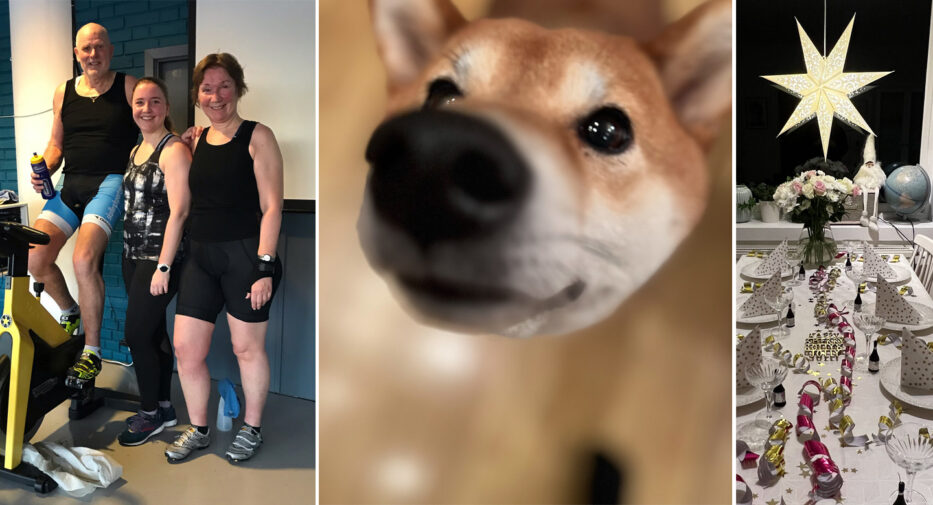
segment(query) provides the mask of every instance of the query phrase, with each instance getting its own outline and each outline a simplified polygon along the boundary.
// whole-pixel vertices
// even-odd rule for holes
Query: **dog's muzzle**
[[[367,188],[375,210],[384,221],[396,227],[424,249],[440,241],[478,238],[500,231],[517,217],[530,194],[531,176],[526,163],[507,138],[492,124],[472,116],[445,110],[424,110],[404,114],[388,120],[378,127],[370,139],[365,156],[371,167]]]

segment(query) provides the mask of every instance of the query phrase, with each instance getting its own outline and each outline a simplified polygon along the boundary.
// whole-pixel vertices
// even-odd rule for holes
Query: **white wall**
[[[285,199],[316,199],[315,171],[315,4],[313,0],[197,0],[195,64],[206,55],[215,52],[226,52],[234,55],[244,68],[245,80],[250,89],[237,106],[241,117],[263,123],[273,130],[284,156]],[[208,124],[205,116],[196,107],[195,124],[203,126]]]
[[[59,84],[72,77],[72,73],[71,6],[69,0],[10,0],[11,57],[12,67],[14,112],[16,116],[30,115],[49,109],[44,113],[29,117],[18,117],[14,120],[18,187],[21,201],[28,203],[30,222],[34,222],[45,202],[32,188],[30,181],[31,168],[29,160],[33,152],[43,153],[48,142],[52,121],[51,107],[54,90]],[[78,295],[71,261],[74,242],[73,238],[63,249],[58,262],[73,295]],[[42,301],[54,316],[60,312],[50,297],[44,296]],[[60,172],[52,178],[56,182],[60,176]]]

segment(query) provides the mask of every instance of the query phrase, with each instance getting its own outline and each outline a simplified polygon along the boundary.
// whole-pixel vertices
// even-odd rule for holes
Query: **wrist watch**
[[[163,263],[161,263],[157,265],[158,270],[161,272],[166,273],[170,271],[171,270],[171,266],[167,264]]]
[[[267,263],[271,263],[274,261],[274,257],[272,255],[266,254],[261,254],[263,255],[258,255],[258,257],[259,261]]]

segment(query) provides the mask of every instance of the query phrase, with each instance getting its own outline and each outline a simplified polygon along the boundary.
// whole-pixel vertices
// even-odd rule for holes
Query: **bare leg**
[[[191,424],[199,426],[207,426],[207,406],[211,388],[209,371],[205,360],[209,351],[214,324],[198,319],[176,314],[174,330],[174,344],[179,376]]]
[[[269,389],[270,377],[270,371],[268,359],[265,349],[265,338],[268,322],[254,323],[244,322],[233,317],[228,314],[228,322],[230,327],[233,349],[238,361],[246,405],[244,417],[244,421],[251,426],[261,426],[262,413]]]
[[[29,252],[29,270],[36,281],[44,283],[44,290],[56,303],[63,310],[71,308],[76,302],[69,292],[62,271],[55,263],[57,257],[68,238],[60,229],[49,221],[44,219],[37,219],[34,225],[35,228],[46,233],[50,236],[50,243],[46,245],[34,245]]]
[[[81,226],[79,230],[73,258],[76,277],[79,289],[79,303],[82,313],[82,318],[85,334],[85,344],[93,346],[100,346],[100,333],[105,291],[100,265],[108,240],[106,232],[99,226],[93,223],[86,223]]]

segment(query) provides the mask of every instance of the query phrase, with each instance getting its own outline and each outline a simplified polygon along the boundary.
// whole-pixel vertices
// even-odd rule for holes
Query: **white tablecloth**
[[[871,444],[866,448],[842,447],[838,432],[827,431],[829,412],[828,405],[822,398],[813,415],[814,425],[819,429],[821,441],[826,445],[844,480],[841,503],[847,505],[892,503],[891,494],[897,490],[898,472],[906,482],[906,472],[889,459],[884,446]],[[809,466],[805,462],[802,443],[793,432],[786,443],[784,452],[786,474],[771,486],[765,487],[758,483],[757,468],[738,468],[738,472],[757,496],[752,501],[757,504],[777,504],[783,498],[788,505],[805,503],[812,488]],[[853,375],[853,393],[851,403],[845,411],[855,423],[854,435],[877,433],[879,417],[888,414],[893,397],[882,388],[879,375],[856,371]],[[803,353],[805,337],[818,328],[813,311],[815,302],[807,280],[795,288],[794,308],[796,323],[790,336],[778,341],[794,354]],[[787,405],[779,410],[796,427],[798,392],[804,382],[818,377],[807,374],[788,373],[784,383],[787,394]],[[848,305],[850,313],[855,296],[855,284],[843,273],[828,299],[838,307]],[[921,409],[901,402],[904,408],[902,422],[916,421],[929,425],[933,432],[933,410]],[[735,428],[750,422],[765,408],[763,400],[736,410]],[[818,378],[834,377],[838,382],[841,361],[811,362],[811,372],[820,374]],[[933,469],[917,475],[915,486],[933,504]],[[933,306],[933,301],[914,274],[909,282],[917,296],[908,297],[909,301]],[[737,262],[735,293],[738,297],[743,282],[752,280],[743,277],[740,272],[747,264],[760,260],[744,256]],[[877,346],[882,364],[900,356],[900,351],[890,344]],[[927,341],[933,341],[933,329],[913,333]],[[736,333],[747,334],[755,326],[737,323]],[[763,323],[761,327],[763,341],[775,323]],[[874,293],[866,293],[861,295],[863,303],[875,303]],[[855,328],[857,345],[864,346],[864,333]],[[891,331],[883,328],[879,334],[886,334]],[[903,255],[900,264],[908,265]],[[853,324],[851,313],[845,317]],[[807,270],[808,279],[814,270]],[[763,351],[765,356],[770,356],[769,351]]]

